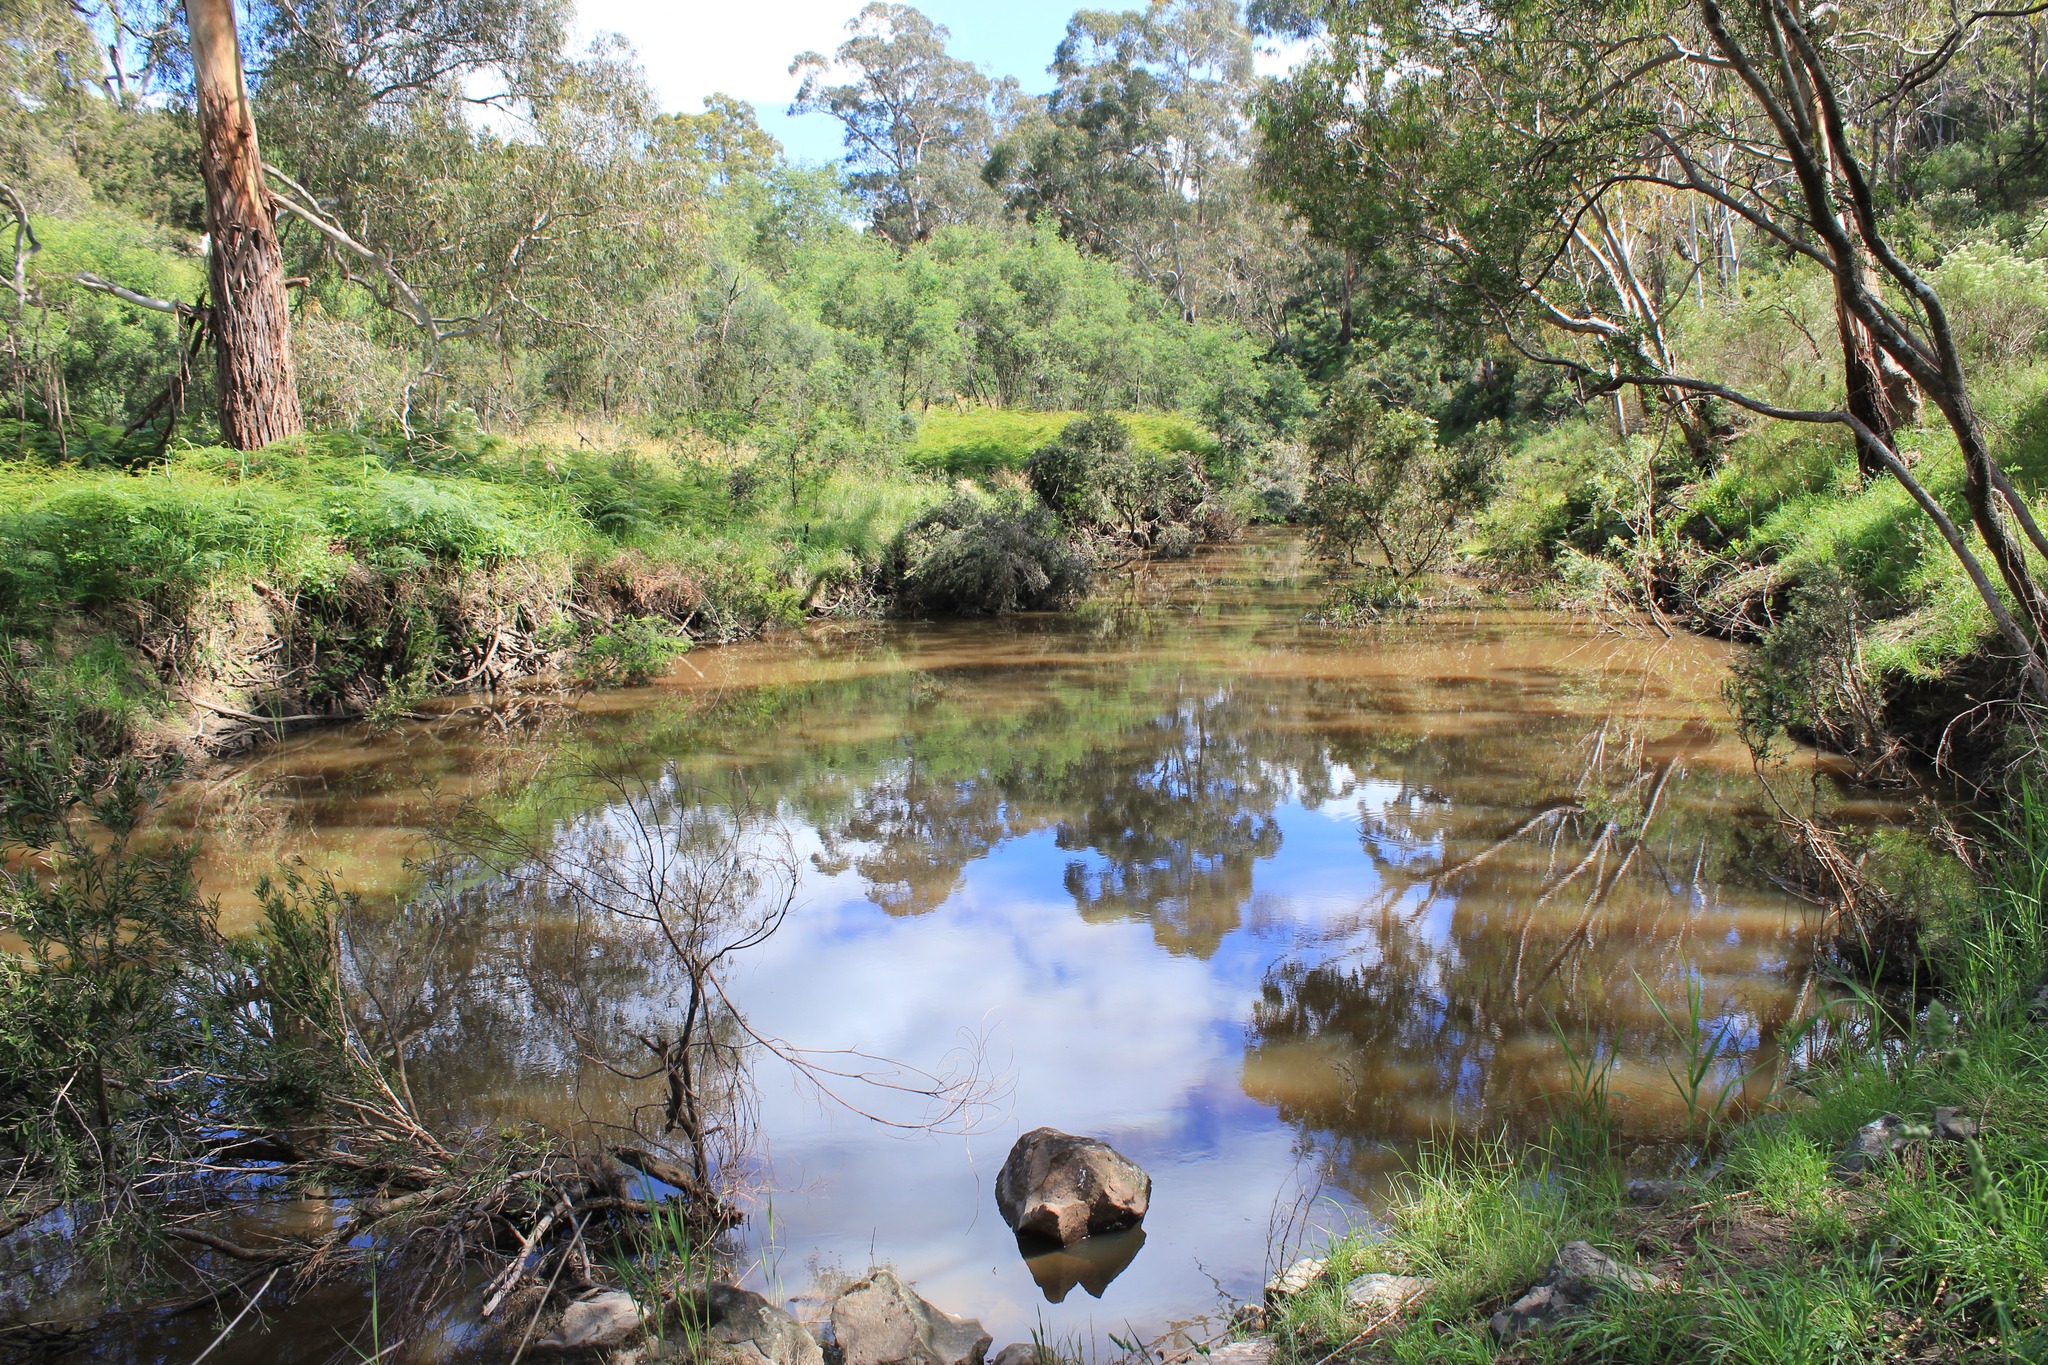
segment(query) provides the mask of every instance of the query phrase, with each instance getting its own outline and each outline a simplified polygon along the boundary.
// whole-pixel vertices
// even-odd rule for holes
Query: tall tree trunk
[[[1894,359],[1879,348],[1868,328],[1851,313],[1838,293],[1837,306],[1838,330],[1844,354],[1847,409],[1889,445],[1898,427],[1916,425],[1921,415],[1922,399],[1917,384]],[[1867,479],[1885,475],[1884,466],[1859,443],[1858,456],[1860,470]],[[1843,267],[1861,271],[1865,288],[1874,295],[1879,291],[1877,276],[1866,257]]]
[[[246,90],[232,0],[187,0],[199,123],[201,172],[206,186],[211,298],[210,323],[217,365],[222,430],[228,445],[251,450],[303,431],[304,423],[296,388],[283,269],[271,197],[264,182],[255,126]]]

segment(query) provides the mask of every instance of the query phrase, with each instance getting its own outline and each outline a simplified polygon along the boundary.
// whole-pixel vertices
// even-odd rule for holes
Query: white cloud
[[[1104,1330],[1156,1331],[1209,1299],[1212,1272],[1239,1296],[1256,1291],[1276,1192],[1289,1190],[1299,1155],[1296,1130],[1241,1092],[1239,1026],[1259,965],[1164,954],[1143,921],[1084,922],[1058,887],[1059,858],[1041,833],[964,868],[961,886],[940,910],[914,919],[876,919],[856,874],[808,875],[797,916],[736,971],[734,985],[754,1026],[799,1042],[849,1044],[931,1067],[964,1030],[988,1028],[992,1059],[1013,1085],[1009,1104],[972,1138],[887,1134],[790,1087],[787,1076],[763,1066],[760,1117],[772,1149],[772,1219],[765,1204],[751,1229],[759,1239],[771,1225],[787,1259],[764,1266],[757,1283],[775,1298],[803,1292],[809,1257],[856,1275],[872,1262],[892,1263],[943,1308],[976,1316],[1002,1341],[1024,1339],[1038,1325],[1093,1340]],[[1099,1303],[1077,1288],[1060,1306],[1043,1301],[993,1204],[992,1179],[1019,1131],[1043,1123],[1104,1137],[1146,1167],[1156,1182],[1145,1247]]]
[[[1257,75],[1269,77],[1283,77],[1292,73],[1316,48],[1317,40],[1309,38],[1288,38],[1275,40],[1263,40],[1256,47],[1254,53],[1254,68]]]
[[[578,0],[577,34],[586,41],[605,31],[623,34],[638,52],[652,86],[668,108],[695,113],[708,93],[725,93],[758,104],[784,108],[794,95],[797,83],[787,70],[796,55],[805,50],[831,51],[845,38],[844,22],[859,8],[859,0],[756,0],[752,3],[651,3],[647,0]]]

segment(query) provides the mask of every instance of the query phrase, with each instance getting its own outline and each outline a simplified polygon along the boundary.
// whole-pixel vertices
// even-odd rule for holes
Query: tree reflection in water
[[[658,827],[789,832],[800,882],[792,923],[733,977],[732,1004],[709,1023],[732,1086],[708,1102],[711,1123],[743,1136],[750,1094],[774,1130],[778,1228],[834,1257],[893,1256],[977,1305],[991,1263],[1015,1274],[1036,1313],[1049,1293],[1080,1314],[1099,1285],[1119,1312],[1163,1313],[1205,1284],[1187,1259],[1239,1239],[1299,1158],[1357,1196],[1402,1148],[1448,1129],[1530,1132],[1567,1079],[1554,1027],[1582,1051],[1622,1057],[1620,1118],[1641,1139],[1682,1114],[1662,1069],[1672,1043],[1652,1001],[1682,1011],[1689,980],[1737,1044],[1728,1073],[1770,1062],[1787,1027],[1812,1005],[1804,911],[1759,876],[1771,831],[1741,749],[1713,725],[1721,664],[1710,645],[1630,640],[1523,613],[1406,622],[1345,637],[1301,624],[1310,597],[1255,546],[1185,570],[1212,576],[1184,592],[1161,579],[1072,619],[872,628],[834,643],[718,650],[668,687],[603,697],[547,741],[549,770],[588,770],[621,754]],[[472,1124],[569,1120],[597,1140],[607,1124],[667,1125],[666,1078],[645,1075],[673,1037],[687,987],[657,926],[608,913],[573,886],[448,860],[377,929],[390,1034],[407,1039],[410,1082],[423,1103]],[[1156,1171],[1162,1192],[1144,1253],[1125,1268],[1032,1257],[1031,1283],[982,1186],[1005,1140],[956,1155],[884,1141],[756,1082],[734,1058],[768,1059],[746,1031],[765,1023],[825,1049],[860,1039],[929,1066],[959,1028],[999,1027],[1018,1081],[1019,1121],[1109,1134]],[[520,781],[492,799],[536,834],[527,856],[608,875],[635,865],[615,822],[627,796]],[[345,832],[396,825],[390,776],[338,745],[334,775],[304,782]],[[465,771],[438,735],[409,757],[425,771]],[[1225,1273],[1257,1291],[1257,1246]]]
[[[939,1071],[840,1047],[810,1048],[762,1032],[751,1024],[726,990],[730,967],[780,930],[798,894],[799,868],[785,819],[756,805],[742,784],[711,792],[679,779],[671,768],[641,779],[620,763],[557,774],[576,794],[545,797],[538,808],[581,807],[581,813],[535,830],[472,810],[450,828],[422,892],[385,915],[356,909],[342,928],[352,981],[375,1006],[373,1033],[387,1039],[403,1079],[413,1057],[435,1117],[458,1126],[526,1117],[590,1154],[651,1151],[667,1168],[660,1178],[707,1204],[730,1198],[755,1158],[752,1070],[762,1059],[774,1060],[817,1097],[882,1126],[933,1132],[969,1132],[1000,1093],[1001,1077],[985,1072],[972,1046],[954,1050]]]
[[[1034,695],[1001,719],[924,707],[899,740],[900,752],[820,823],[824,869],[857,871],[874,902],[894,914],[927,914],[956,894],[965,867],[1012,839],[1047,830],[1066,859],[1061,881],[1083,919],[1143,921],[1166,952],[1208,958],[1263,905],[1254,874],[1280,852],[1286,810],[1352,808],[1361,856],[1354,909],[1331,915],[1269,966],[1250,1012],[1243,1087],[1303,1128],[1365,1141],[1414,1140],[1460,1125],[1535,1127],[1564,1081],[1553,1030],[1640,1063],[1624,1075],[1651,1127],[1669,1115],[1654,1059],[1671,1045],[1651,998],[1682,1004],[1687,972],[1701,972],[1714,1021],[1729,1022],[1751,1063],[1770,1055],[1793,1010],[1780,979],[1756,981],[1757,946],[1729,944],[1729,917],[1753,919],[1788,966],[1804,952],[1797,917],[1745,908],[1771,899],[1752,878],[1722,885],[1766,832],[1725,809],[1725,769],[1695,777],[1687,762],[1723,741],[1694,717],[1580,721],[1560,715],[1510,733],[1436,734],[1384,714],[1368,728],[1314,679],[1234,678],[1178,668],[1093,688],[1080,708],[1058,693]],[[1716,905],[1721,942],[1698,938],[1697,911]],[[1063,761],[1078,732],[1087,735],[1087,761]]]

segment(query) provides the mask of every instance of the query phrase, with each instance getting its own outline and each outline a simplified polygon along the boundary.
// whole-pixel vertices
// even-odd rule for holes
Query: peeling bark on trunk
[[[199,121],[201,170],[206,187],[212,334],[220,395],[220,419],[225,441],[237,449],[254,449],[304,430],[296,387],[281,253],[270,195],[266,187],[236,34],[233,0],[187,0]]]
[[[1837,298],[1838,331],[1843,349],[1847,409],[1889,445],[1898,427],[1911,426],[1919,422],[1923,403],[1918,385],[1898,363],[1879,349],[1868,328],[1851,314],[1845,302]],[[1868,450],[1858,444],[1858,467],[1865,478],[1883,477],[1887,470]],[[1875,296],[1880,286],[1867,261],[1860,264],[1866,289]]]

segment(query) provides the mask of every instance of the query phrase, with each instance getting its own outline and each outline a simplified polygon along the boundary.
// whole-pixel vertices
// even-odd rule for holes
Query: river
[[[724,983],[750,1031],[799,1049],[846,1050],[971,1082],[973,1103],[928,1130],[922,1099],[846,1080],[827,1095],[757,1047],[745,1091],[743,1258],[751,1285],[811,1316],[834,1278],[888,1263],[948,1311],[978,1317],[1004,1342],[1158,1334],[1255,1295],[1290,1236],[1364,1217],[1417,1145],[1451,1134],[1533,1136],[1570,1076],[1562,1036],[1584,1055],[1616,1056],[1620,1121],[1637,1142],[1670,1137],[1686,1110],[1664,1068],[1676,1045],[1653,999],[1683,1018],[1690,984],[1728,1049],[1711,1085],[1753,1095],[1775,1077],[1780,1036],[1815,999],[1810,912],[1763,875],[1770,820],[1720,697],[1730,652],[1700,639],[1607,629],[1560,613],[1486,608],[1341,631],[1304,621],[1324,587],[1298,542],[1274,536],[1140,569],[1070,615],[948,624],[867,624],[694,653],[655,685],[384,730],[332,730],[279,743],[208,788],[209,881],[235,919],[258,872],[293,853],[366,892],[416,1027],[408,1075],[423,1105],[446,1120],[606,1125],[659,1096],[589,1064],[578,1035],[657,1027],[672,987],[644,940],[497,886],[462,857],[424,864],[424,829],[463,801],[538,821],[548,842],[593,864],[619,856],[621,790],[651,793],[667,812],[696,809],[788,849],[796,898],[778,932],[730,962]],[[1144,1231],[1071,1257],[1026,1262],[993,1205],[993,1177],[1018,1133],[1042,1124],[1102,1137],[1147,1168],[1156,1183]],[[215,1359],[326,1359],[334,1334],[294,1332],[291,1315]],[[618,790],[559,783],[563,770],[613,774]]]

